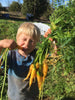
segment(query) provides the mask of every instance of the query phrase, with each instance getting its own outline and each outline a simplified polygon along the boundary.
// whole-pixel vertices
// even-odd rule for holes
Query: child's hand
[[[48,37],[48,34],[51,34],[51,29],[48,29],[46,33],[45,32],[44,37]],[[51,38],[48,39],[51,41],[53,41],[53,39]]]
[[[10,39],[3,39],[5,40],[1,40],[0,43],[0,47],[4,48],[15,49],[17,46],[17,44],[14,40]]]
[[[8,40],[8,42],[11,42],[7,45],[8,47],[7,48],[11,49],[15,49],[17,47],[17,43],[13,40]]]
[[[48,34],[51,34],[51,29],[48,29],[46,33],[45,31],[44,37],[48,37]]]

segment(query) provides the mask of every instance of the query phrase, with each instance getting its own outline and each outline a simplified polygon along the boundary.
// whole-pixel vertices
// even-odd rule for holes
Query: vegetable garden
[[[40,58],[36,57],[39,58],[34,63],[39,62],[41,65],[44,59],[45,60],[48,66],[48,72],[46,77],[45,78],[44,84],[42,92],[43,92],[42,95],[43,97],[47,97],[51,98],[47,100],[74,100],[75,98],[75,13],[74,15],[75,10],[74,6],[75,4],[73,3],[66,7],[65,6],[61,6],[57,8],[55,8],[54,12],[52,14],[49,18],[50,20],[51,34],[49,34],[47,38],[45,38],[42,36],[40,40],[41,41],[41,45],[39,42],[37,45],[38,50],[39,53],[38,54]],[[2,20],[0,18],[0,40],[4,38],[11,38],[15,40],[16,34],[18,27],[22,21],[3,20]],[[2,72],[0,67],[0,86],[1,96],[2,100],[7,100],[7,80],[6,71],[7,73],[7,67],[5,67],[6,69],[3,69]],[[57,56],[48,56],[46,59],[45,57],[48,53],[51,54],[54,52],[52,48],[52,44],[48,38],[50,38],[54,39],[58,42],[56,44],[58,48],[57,51]],[[43,98],[40,99],[44,100]],[[40,50],[38,49],[40,48]],[[6,75],[6,79],[5,77]]]

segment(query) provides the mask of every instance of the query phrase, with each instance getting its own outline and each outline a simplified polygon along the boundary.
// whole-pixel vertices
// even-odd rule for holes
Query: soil
[[[50,100],[50,97],[44,97],[43,100]]]

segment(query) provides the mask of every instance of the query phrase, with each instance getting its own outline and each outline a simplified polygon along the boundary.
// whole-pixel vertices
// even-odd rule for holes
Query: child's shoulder
[[[16,54],[17,50],[9,50],[9,53],[7,54],[11,54],[15,52]]]

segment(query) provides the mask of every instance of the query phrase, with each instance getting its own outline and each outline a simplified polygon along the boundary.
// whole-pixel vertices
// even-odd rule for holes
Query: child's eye
[[[23,39],[23,41],[26,41],[28,39]]]
[[[34,43],[34,40],[30,40],[30,43]]]

